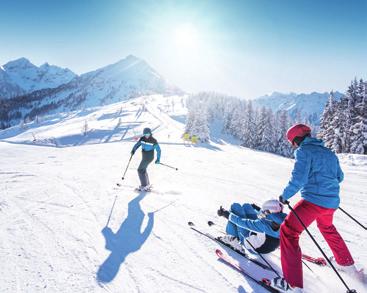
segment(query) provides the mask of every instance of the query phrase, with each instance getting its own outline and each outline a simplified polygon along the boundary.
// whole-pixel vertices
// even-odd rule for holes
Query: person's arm
[[[311,160],[305,151],[299,148],[295,153],[295,163],[291,178],[288,184],[284,190],[282,196],[284,200],[288,200],[298,192],[307,182],[311,164]]]
[[[141,146],[141,139],[139,139],[137,143],[134,145],[132,150],[131,153],[133,155],[137,149]]]
[[[340,166],[340,164],[338,158],[337,159],[337,178],[340,184],[344,179],[344,174]]]
[[[161,154],[161,149],[158,143],[157,142],[154,146],[155,149],[157,153],[157,156],[156,163],[159,163],[160,162]]]
[[[266,232],[269,228],[264,222],[259,219],[252,220],[250,219],[242,218],[232,213],[230,213],[229,217],[229,221],[231,222],[237,226],[251,231],[262,233]]]

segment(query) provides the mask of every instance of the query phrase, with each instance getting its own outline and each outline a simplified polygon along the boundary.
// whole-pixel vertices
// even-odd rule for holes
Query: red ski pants
[[[316,220],[318,228],[331,249],[337,263],[341,265],[351,265],[355,263],[344,241],[333,224],[333,216],[335,209],[321,207],[302,199],[294,207],[295,211],[307,228],[313,221]],[[303,288],[302,259],[301,261],[302,253],[299,244],[299,238],[304,229],[302,225],[294,214],[290,212],[281,226],[280,233],[281,263],[285,280],[293,287]]]

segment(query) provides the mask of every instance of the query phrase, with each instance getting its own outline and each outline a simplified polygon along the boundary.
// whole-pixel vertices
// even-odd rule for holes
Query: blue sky
[[[26,57],[37,65],[47,62],[69,68],[79,74],[113,63],[131,54],[144,59],[169,80],[188,91],[213,90],[244,97],[251,98],[274,91],[289,92],[309,92],[314,91],[345,90],[351,79],[355,77],[367,78],[367,0],[246,0],[206,1],[202,0],[186,1],[58,0],[0,0],[0,64],[21,57]]]

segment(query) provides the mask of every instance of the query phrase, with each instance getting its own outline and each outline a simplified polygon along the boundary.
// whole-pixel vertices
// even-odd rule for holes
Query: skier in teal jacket
[[[150,128],[145,128],[143,131],[143,135],[134,146],[131,152],[132,157],[138,148],[142,146],[142,159],[140,164],[138,168],[138,172],[140,183],[139,190],[143,190],[146,191],[150,190],[151,186],[148,175],[147,170],[148,165],[154,160],[154,149],[157,153],[157,158],[155,162],[156,164],[160,164],[161,151],[160,147],[156,139],[152,136],[152,132]]]

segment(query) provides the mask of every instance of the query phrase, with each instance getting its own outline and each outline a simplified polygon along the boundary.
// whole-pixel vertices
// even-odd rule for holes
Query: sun
[[[176,46],[177,46],[182,49],[189,50],[194,50],[198,48],[199,42],[199,37],[197,29],[191,24],[184,24],[179,26],[174,29],[174,39]]]

